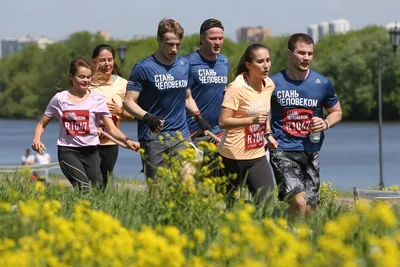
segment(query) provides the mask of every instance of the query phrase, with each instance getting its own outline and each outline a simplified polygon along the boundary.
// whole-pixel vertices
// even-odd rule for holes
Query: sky
[[[138,35],[152,36],[156,34],[158,22],[165,17],[172,18],[180,22],[184,29],[186,34],[198,33],[201,23],[208,18],[216,18],[222,21],[225,28],[225,36],[236,41],[236,29],[243,26],[262,26],[272,29],[272,35],[292,34],[298,32],[306,32],[307,25],[327,20],[342,18],[349,20],[351,29],[360,29],[369,24],[384,25],[400,19],[400,0],[382,0],[378,1],[358,0],[233,0],[146,0],[142,1],[130,0],[2,0],[0,11],[0,39],[11,36],[20,36],[29,35],[34,37],[45,36],[51,39],[58,40],[66,39],[72,33],[85,30],[95,33],[100,30],[108,30],[114,39],[128,38]]]

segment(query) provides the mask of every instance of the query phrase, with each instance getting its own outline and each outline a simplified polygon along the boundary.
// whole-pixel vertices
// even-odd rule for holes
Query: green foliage
[[[344,35],[332,35],[325,38],[316,45],[313,68],[327,76],[333,81],[343,109],[345,118],[352,120],[368,120],[375,119],[377,115],[377,51],[383,52],[384,64],[382,80],[384,112],[384,119],[399,119],[400,109],[400,59],[392,60],[392,50],[387,31],[383,27],[369,26],[363,29],[350,32]],[[7,56],[0,60],[0,116],[4,118],[35,118],[41,115],[51,97],[58,91],[68,87],[67,75],[69,62],[75,57],[79,55],[90,59],[92,50],[96,45],[106,42],[101,36],[87,32],[79,32],[71,35],[66,41],[49,45],[44,51],[33,45],[25,48],[22,52]],[[128,48],[125,64],[121,67],[126,78],[135,64],[153,53],[157,48],[157,40],[154,36],[139,40],[126,41]],[[287,57],[286,53],[288,36],[269,37],[264,43],[271,48],[272,65],[271,74],[286,68],[287,63]],[[237,65],[248,43],[235,43],[226,38],[222,52],[229,58],[230,64],[228,82],[232,80],[232,72]],[[199,35],[195,34],[184,38],[180,52],[181,55],[186,55],[199,47]],[[112,40],[107,42],[117,48],[119,41]],[[121,63],[117,58],[117,64]]]

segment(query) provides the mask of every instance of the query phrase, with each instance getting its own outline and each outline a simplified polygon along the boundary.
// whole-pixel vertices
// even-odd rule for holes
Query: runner
[[[35,160],[35,156],[31,154],[31,151],[29,147],[28,149],[26,149],[25,153],[26,154],[21,157],[21,161],[22,163],[20,164],[24,166],[29,165],[34,165],[36,163]]]
[[[289,61],[288,68],[270,77],[277,84],[271,100],[271,126],[274,137],[278,143],[277,149],[270,152],[271,163],[279,189],[279,196],[281,200],[288,198],[290,206],[291,215],[305,217],[306,211],[313,211],[319,202],[320,175],[319,170],[319,154],[324,138],[324,131],[338,123],[342,117],[341,107],[331,82],[328,78],[310,69],[314,53],[314,43],[312,38],[305,34],[299,33],[291,36],[288,42],[288,52]],[[328,116],[323,120],[323,107],[327,110]]]
[[[43,153],[36,153],[35,158],[36,164],[42,165],[46,164],[50,164],[52,160],[50,154],[44,151],[41,152]],[[48,183],[49,182],[47,178],[48,178],[48,170],[43,170],[39,171],[35,171],[34,174],[36,175],[37,179],[38,180],[44,183]]]
[[[269,70],[271,66],[270,53],[269,48],[262,44],[252,44],[247,48],[234,72],[235,76],[235,80],[230,84],[226,91],[222,105],[222,111],[220,117],[220,126],[225,132],[223,139],[219,146],[219,152],[222,157],[223,163],[225,167],[223,170],[226,175],[236,174],[238,178],[229,180],[230,184],[228,193],[245,182],[257,203],[263,200],[273,191],[274,185],[269,165],[265,156],[264,143],[264,134],[268,132],[269,126],[268,119],[268,115],[270,108],[270,98],[274,88],[274,84],[268,77]]]
[[[51,99],[44,114],[36,127],[33,141],[32,148],[39,153],[43,153],[45,146],[41,141],[41,137],[47,125],[53,117],[57,117],[60,124],[60,133],[57,141],[58,149],[58,158],[61,170],[75,188],[86,189],[90,186],[103,187],[103,181],[100,166],[100,157],[98,151],[99,138],[98,135],[98,129],[101,119],[108,129],[110,134],[117,139],[124,142],[133,150],[137,151],[139,148],[139,143],[133,141],[126,137],[119,129],[115,127],[103,96],[88,89],[91,79],[91,66],[84,58],[77,58],[71,62],[69,72],[69,89],[58,93]]]
[[[224,28],[221,22],[215,19],[207,19],[202,24],[200,28],[200,48],[196,51],[188,55],[187,58],[191,66],[191,93],[200,110],[195,113],[195,117],[188,115],[187,119],[190,132],[194,134],[192,139],[195,145],[202,141],[214,141],[210,136],[204,135],[202,130],[207,129],[219,137],[221,137],[223,132],[220,128],[218,124],[225,87],[226,87],[229,63],[227,57],[220,54],[224,39]],[[203,116],[210,124],[201,129],[196,121]]]
[[[170,19],[163,19],[158,26],[157,38],[158,42],[158,50],[152,55],[146,58],[134,66],[127,85],[127,94],[124,102],[126,110],[136,118],[140,119],[138,122],[138,136],[141,146],[144,150],[142,157],[142,163],[144,167],[144,172],[146,177],[153,179],[155,178],[157,167],[164,165],[164,159],[162,154],[166,154],[170,157],[176,156],[180,150],[187,149],[185,141],[191,141],[186,120],[186,108],[193,115],[198,108],[190,93],[189,77],[190,67],[188,60],[177,55],[185,31],[177,21]],[[181,133],[184,139],[184,142],[175,139],[177,130]],[[202,125],[208,124],[204,118],[199,118],[198,123]],[[162,142],[159,137],[163,138]]]
[[[92,91],[102,94],[106,97],[107,107],[112,115],[112,119],[117,128],[120,128],[121,119],[133,119],[128,112],[124,111],[123,103],[126,93],[127,80],[122,77],[122,73],[119,67],[115,62],[116,49],[107,44],[100,44],[94,48],[92,55],[92,68],[96,70],[92,77],[92,81],[90,87]],[[118,156],[119,146],[104,136],[100,136],[99,152],[101,157],[101,169],[103,177],[104,186],[107,186],[108,180],[108,176],[112,174]],[[99,127],[107,131],[107,130],[102,122]]]

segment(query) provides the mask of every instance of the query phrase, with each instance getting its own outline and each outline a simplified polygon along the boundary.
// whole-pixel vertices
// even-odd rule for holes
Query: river
[[[344,122],[327,131],[325,141],[320,154],[321,180],[326,182],[331,181],[335,188],[342,190],[350,190],[354,187],[371,187],[379,184],[378,128],[376,123],[364,123]],[[0,120],[0,165],[7,165],[20,164],[21,157],[30,146],[33,138],[33,132],[37,121],[29,120]],[[400,123],[384,123],[383,132],[383,161],[385,185],[400,184],[400,133]],[[121,178],[131,179],[135,178],[143,179],[141,172],[141,163],[139,154],[125,149],[121,149],[115,168],[114,175]],[[56,140],[58,135],[59,129],[58,123],[54,121],[49,124],[43,136],[42,140],[46,145],[48,153],[56,160],[57,154]],[[136,141],[136,122],[123,122],[121,126],[122,131]]]

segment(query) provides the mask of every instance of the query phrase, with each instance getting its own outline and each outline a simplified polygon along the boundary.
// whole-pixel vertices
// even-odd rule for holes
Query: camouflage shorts
[[[283,200],[291,195],[296,193],[305,192],[306,194],[307,205],[316,206],[319,202],[319,189],[320,185],[319,164],[319,152],[285,151],[270,151],[270,162],[274,172],[275,177],[279,190],[279,199]]]

